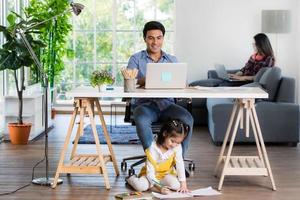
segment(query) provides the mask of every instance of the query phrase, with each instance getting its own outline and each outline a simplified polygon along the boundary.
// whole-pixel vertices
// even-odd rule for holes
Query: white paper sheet
[[[160,199],[173,198],[185,198],[199,196],[205,196],[220,195],[221,193],[215,190],[211,187],[206,187],[208,188],[202,188],[195,190],[191,191],[191,193],[179,193],[175,192],[165,195],[158,193],[152,192],[153,196]]]

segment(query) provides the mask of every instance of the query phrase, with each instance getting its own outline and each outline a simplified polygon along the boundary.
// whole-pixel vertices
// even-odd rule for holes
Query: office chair
[[[129,166],[131,167],[128,170],[128,175],[130,176],[135,174],[134,166],[135,167],[146,162],[146,155],[137,155],[139,156],[134,156],[123,158],[122,162],[121,163],[121,169],[122,171],[126,171],[127,169],[127,161],[136,160],[138,160]],[[131,98],[123,98],[122,101],[126,101],[125,113],[124,122],[128,122],[132,124],[132,125],[136,125],[135,124],[133,117],[133,114],[134,106],[131,100]],[[153,134],[158,134],[161,128],[162,124],[159,122],[154,122],[151,127]],[[184,161],[189,163],[189,171],[194,171],[195,169],[195,164],[193,160],[189,159],[184,159]],[[190,113],[192,108],[191,99],[187,99],[187,109]],[[179,100],[175,99],[177,101],[175,101],[178,105]],[[183,101],[182,99],[180,102]],[[183,104],[181,103],[180,103],[181,105]]]

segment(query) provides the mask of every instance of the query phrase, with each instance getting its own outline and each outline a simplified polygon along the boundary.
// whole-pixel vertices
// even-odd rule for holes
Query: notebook
[[[219,78],[227,81],[239,81],[239,82],[243,80],[239,80],[230,78],[226,70],[224,65],[222,64],[215,64],[215,69],[217,74]]]
[[[146,67],[146,73],[145,88],[148,89],[181,89],[186,88],[187,82],[187,64],[185,63],[148,63]]]

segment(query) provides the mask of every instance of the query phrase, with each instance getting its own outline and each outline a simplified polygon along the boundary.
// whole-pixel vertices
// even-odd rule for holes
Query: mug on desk
[[[136,79],[124,79],[124,92],[132,92],[136,90]]]

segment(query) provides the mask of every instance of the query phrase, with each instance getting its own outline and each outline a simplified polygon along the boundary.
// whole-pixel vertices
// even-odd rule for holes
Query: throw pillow
[[[272,67],[270,68],[269,68],[264,72],[259,81],[259,84],[261,84],[263,88],[269,95],[268,101],[274,101],[276,96],[277,91],[281,78],[281,69],[277,67]]]
[[[261,68],[255,76],[253,82],[259,82],[259,80],[260,80],[262,76],[268,68],[269,67],[265,67]]]

